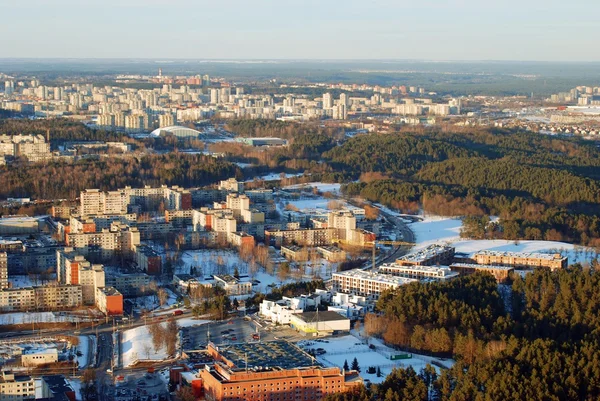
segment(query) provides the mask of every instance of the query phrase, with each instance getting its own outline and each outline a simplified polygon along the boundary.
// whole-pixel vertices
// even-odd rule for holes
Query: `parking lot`
[[[295,342],[304,338],[300,334],[286,326],[275,326],[256,319],[238,317],[227,320],[211,322],[203,325],[183,328],[183,346],[184,350],[192,350],[205,348],[209,340],[218,345],[223,345],[237,343],[243,343],[257,341],[271,341],[279,339],[284,339],[288,341]]]

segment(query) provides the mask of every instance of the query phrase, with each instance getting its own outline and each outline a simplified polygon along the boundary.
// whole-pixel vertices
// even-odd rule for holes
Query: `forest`
[[[30,197],[36,199],[73,199],[85,188],[97,188],[103,190],[113,190],[127,186],[135,187],[169,185],[177,185],[185,187],[203,186],[231,177],[242,177],[240,168],[233,164],[208,156],[170,153],[162,155],[148,155],[140,157],[122,158],[105,158],[98,160],[84,159],[73,163],[57,161],[45,164],[13,164],[9,166],[0,167],[0,181],[3,185],[0,189],[0,197]]]
[[[389,344],[400,348],[442,356],[452,356],[457,361],[454,366],[437,374],[429,368],[417,373],[410,368],[396,370],[380,385],[350,393],[330,396],[328,400],[427,400],[434,399],[454,401],[481,400],[594,400],[600,397],[600,321],[600,272],[574,266],[568,269],[553,272],[545,269],[539,269],[523,278],[515,276],[511,285],[503,286],[501,291],[491,275],[480,273],[444,283],[429,284],[417,283],[404,286],[386,294],[378,301],[376,313],[369,315],[365,322],[365,329],[369,336],[380,336]]]
[[[600,222],[597,212],[600,200],[600,151],[594,143],[576,138],[557,138],[534,134],[491,129],[454,132],[433,129],[420,134],[402,133],[383,135],[374,134],[356,137],[322,155],[333,171],[344,173],[343,181],[360,180],[343,186],[342,190],[349,196],[358,196],[413,214],[422,208],[431,213],[449,216],[500,216],[500,223],[485,228],[477,238],[532,239],[562,240],[589,245],[600,245]],[[320,178],[327,179],[328,173],[323,173]]]

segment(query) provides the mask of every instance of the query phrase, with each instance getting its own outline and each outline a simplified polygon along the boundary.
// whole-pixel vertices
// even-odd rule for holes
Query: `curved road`
[[[388,222],[392,223],[401,234],[402,236],[402,240],[407,242],[414,243],[416,239],[414,234],[407,224],[401,219],[380,209],[379,210],[380,214],[385,217]],[[412,246],[407,245],[394,248],[393,252],[387,255],[379,260],[379,264],[393,262],[400,257],[406,255],[412,248]]]

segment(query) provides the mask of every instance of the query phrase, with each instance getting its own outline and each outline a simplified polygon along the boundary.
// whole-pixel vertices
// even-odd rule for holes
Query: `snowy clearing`
[[[568,257],[570,264],[578,263],[588,264],[593,260],[598,258],[598,252],[592,248],[561,242],[525,240],[514,241],[502,240],[466,240],[460,238],[460,230],[462,223],[461,219],[435,216],[426,216],[423,221],[412,223],[408,226],[416,235],[416,250],[435,243],[442,243],[451,244],[456,248],[456,252],[472,254],[482,250],[487,250],[519,252],[558,253]]]

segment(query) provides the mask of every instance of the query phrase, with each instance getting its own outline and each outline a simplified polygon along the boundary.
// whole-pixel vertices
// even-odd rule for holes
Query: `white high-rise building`
[[[12,81],[6,81],[5,84],[5,94],[8,95],[12,95],[14,92],[14,82]]]
[[[349,98],[348,94],[344,93],[342,93],[341,95],[340,93],[339,104],[345,106],[346,110],[348,108],[349,104]]]
[[[214,104],[218,104],[219,102],[219,96],[220,94],[218,89],[214,89],[214,88],[210,90],[210,103]]]
[[[331,94],[332,93],[327,93],[323,94],[323,109],[331,109],[333,106],[333,98]]]

